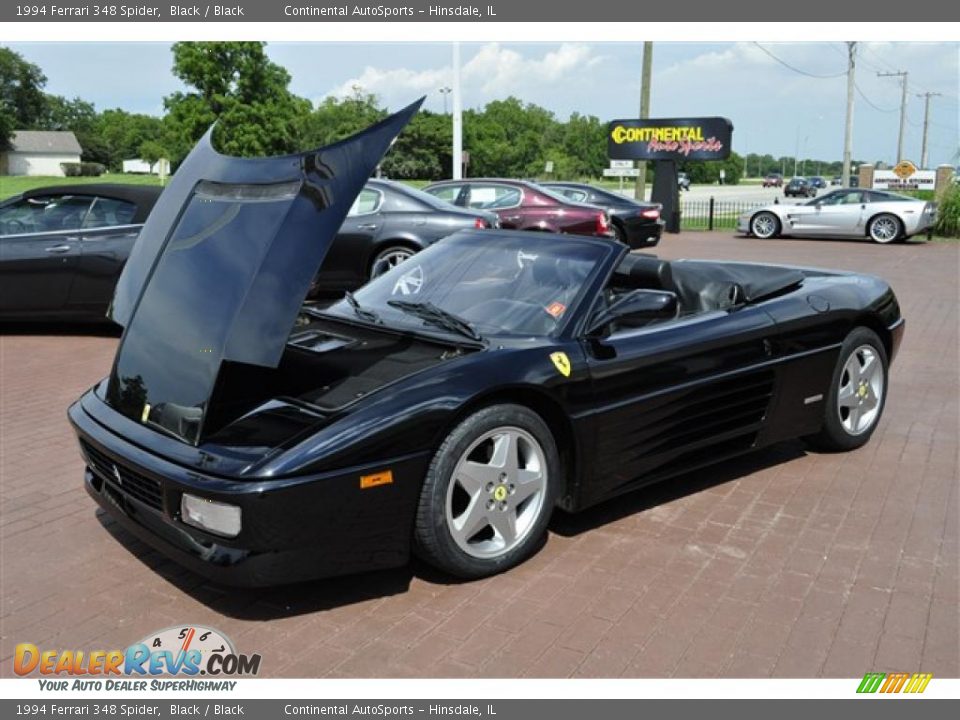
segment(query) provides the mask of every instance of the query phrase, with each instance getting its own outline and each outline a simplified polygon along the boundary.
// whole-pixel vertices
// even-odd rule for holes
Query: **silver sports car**
[[[868,238],[879,243],[888,243],[922,233],[933,227],[936,219],[936,204],[886,191],[852,188],[835,190],[807,202],[799,204],[775,204],[754,209],[739,216],[738,223],[739,231],[764,239],[780,236],[840,237]]]

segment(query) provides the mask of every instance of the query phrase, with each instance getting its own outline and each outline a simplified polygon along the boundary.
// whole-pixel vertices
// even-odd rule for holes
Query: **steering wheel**
[[[10,219],[5,224],[5,234],[15,234],[28,232],[27,225],[20,220],[16,219]]]

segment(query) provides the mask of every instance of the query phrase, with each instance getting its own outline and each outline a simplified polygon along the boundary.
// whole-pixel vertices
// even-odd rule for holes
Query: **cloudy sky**
[[[816,158],[837,159],[841,157],[846,90],[846,48],[840,42],[775,44],[717,43],[655,43],[651,112],[652,116],[722,115],[734,121],[734,150]],[[639,105],[640,43],[470,43],[461,46],[464,107],[473,107],[511,95],[546,107],[563,119],[573,112],[596,115],[604,120],[636,116]],[[909,73],[905,154],[919,163],[924,100],[917,93],[939,92],[932,100],[929,138],[930,164],[957,163],[960,80],[960,43],[861,43],[858,57],[854,155],[868,160],[895,160],[901,91],[898,79],[877,77],[877,73],[904,70]],[[428,109],[443,110],[443,95],[437,91],[451,83],[451,44],[445,43],[270,43],[267,53],[291,72],[293,92],[316,101],[328,95],[343,95],[358,85],[394,109],[426,93]],[[48,77],[47,91],[92,100],[99,109],[118,107],[131,111],[161,114],[163,96],[181,87],[170,73],[171,57],[169,43],[102,43],[6,43],[13,49],[40,66]]]

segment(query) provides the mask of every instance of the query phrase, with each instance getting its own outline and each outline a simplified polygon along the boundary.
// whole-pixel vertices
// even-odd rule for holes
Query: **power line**
[[[880,112],[886,113],[890,113],[897,112],[899,108],[894,108],[890,109],[882,108],[878,106],[869,99],[859,86],[860,85],[855,85],[856,90],[862,99],[869,105],[876,110]]]
[[[840,73],[828,75],[821,75],[808,72],[795,67],[780,58],[759,43],[754,41],[753,44],[774,60],[792,71],[805,76],[817,79],[830,79],[837,78],[847,75],[846,71]]]

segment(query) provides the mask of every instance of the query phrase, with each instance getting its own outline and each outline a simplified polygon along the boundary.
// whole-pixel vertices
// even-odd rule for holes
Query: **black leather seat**
[[[628,253],[621,261],[615,270],[611,284],[618,288],[629,289],[646,289],[670,291],[675,291],[673,277],[670,263],[653,256],[632,253]]]

